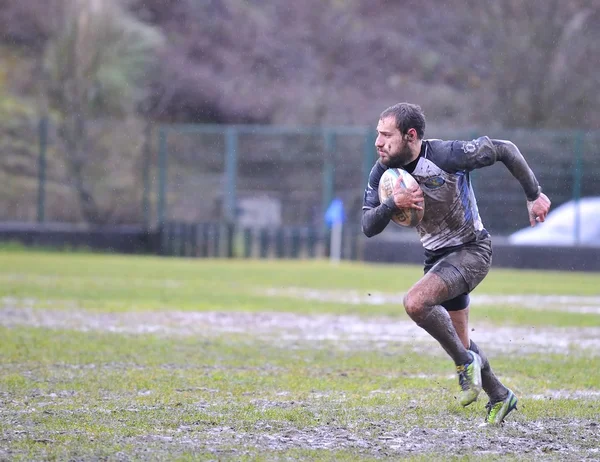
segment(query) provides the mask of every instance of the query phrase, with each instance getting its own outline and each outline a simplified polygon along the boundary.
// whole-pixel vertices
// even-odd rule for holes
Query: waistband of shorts
[[[490,234],[484,227],[482,230],[478,231],[474,239],[455,246],[444,247],[434,250],[424,249],[425,256],[438,256],[447,254],[462,248],[467,245],[480,241],[492,239]]]

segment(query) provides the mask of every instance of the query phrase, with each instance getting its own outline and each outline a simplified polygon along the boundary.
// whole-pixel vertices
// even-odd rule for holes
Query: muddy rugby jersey
[[[471,185],[470,174],[472,170],[494,164],[498,158],[497,146],[487,137],[481,137],[470,141],[423,140],[420,154],[417,159],[404,167],[418,182],[423,192],[425,202],[423,219],[416,229],[425,248],[430,250],[459,245],[472,241],[485,230],[480,217],[475,196]],[[370,172],[368,184],[364,194],[363,210],[371,209],[380,205],[378,193],[379,179],[388,168],[377,161]]]

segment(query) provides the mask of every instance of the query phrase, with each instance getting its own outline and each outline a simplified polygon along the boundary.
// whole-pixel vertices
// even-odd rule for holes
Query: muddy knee
[[[427,308],[421,299],[413,293],[409,291],[403,298],[403,304],[406,312],[412,320],[413,319],[416,323],[423,319],[427,311]]]

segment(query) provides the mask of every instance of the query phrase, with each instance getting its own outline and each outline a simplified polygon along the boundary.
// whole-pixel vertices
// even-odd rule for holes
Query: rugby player
[[[461,406],[467,406],[477,400],[482,388],[488,396],[486,423],[499,425],[517,405],[517,397],[495,375],[483,350],[469,338],[468,320],[470,299],[468,294],[487,276],[492,260],[492,248],[490,235],[481,221],[470,180],[470,171],[502,162],[523,188],[531,226],[546,219],[551,204],[519,149],[510,141],[494,139],[485,136],[469,141],[424,139],[426,121],[422,109],[416,104],[400,103],[383,110],[379,119],[375,144],[379,157],[370,173],[363,203],[362,228],[365,235],[371,237],[382,232],[389,222],[394,211],[401,208],[421,209],[424,200],[424,217],[416,228],[425,252],[424,276],[411,287],[403,299],[405,310],[412,320],[437,340],[455,363],[461,390],[460,400]],[[379,179],[387,168],[402,168],[412,174],[420,186],[404,190],[397,182],[392,195],[381,204],[378,194]]]

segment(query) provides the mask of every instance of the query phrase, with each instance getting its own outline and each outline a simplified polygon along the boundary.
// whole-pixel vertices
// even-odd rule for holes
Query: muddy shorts
[[[485,277],[490,269],[492,258],[492,244],[488,233],[484,232],[482,236],[471,242],[458,246],[444,248],[433,251],[425,250],[424,273],[433,272],[439,276],[445,281],[449,291],[449,299],[441,304],[447,311],[457,311],[466,308],[470,301],[469,294]]]

